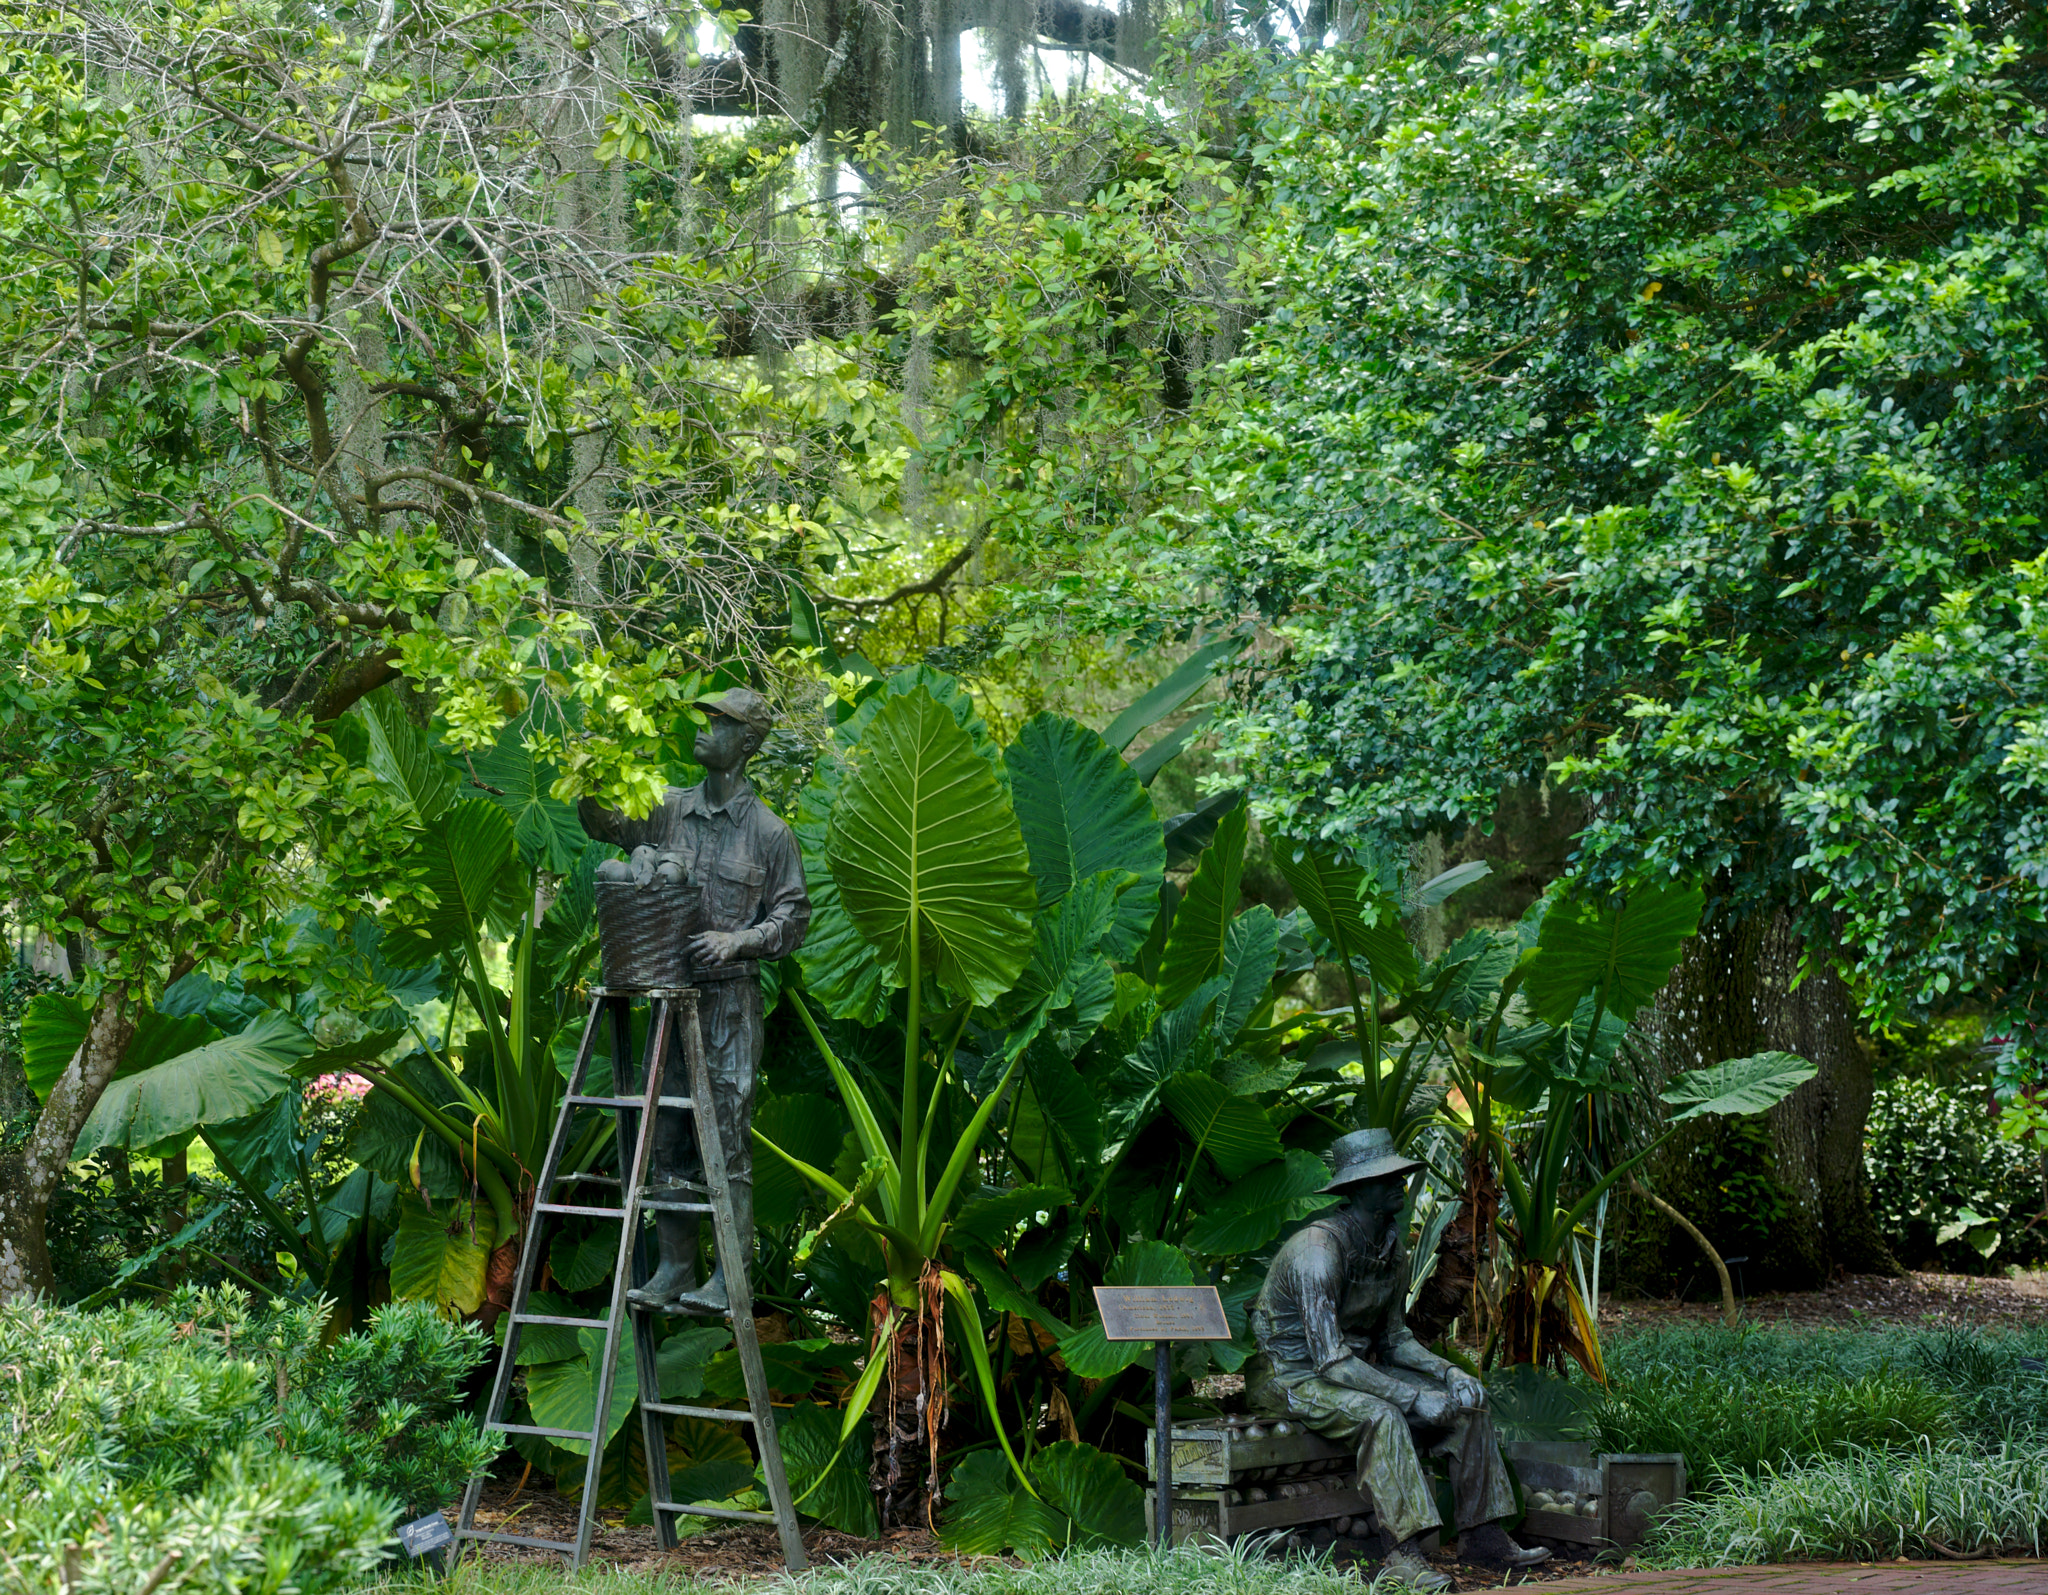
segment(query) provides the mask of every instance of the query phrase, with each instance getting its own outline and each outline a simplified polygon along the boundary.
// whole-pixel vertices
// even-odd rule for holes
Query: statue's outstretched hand
[[[697,964],[713,966],[729,962],[741,954],[745,939],[743,933],[735,932],[706,931],[694,935],[687,946],[691,956]]]

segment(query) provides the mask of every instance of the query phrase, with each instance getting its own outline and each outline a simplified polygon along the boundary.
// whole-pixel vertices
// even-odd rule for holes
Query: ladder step
[[[698,1505],[685,1505],[677,1503],[653,1503],[654,1511],[751,1522],[772,1523],[776,1521],[773,1513]]]
[[[624,1209],[575,1204],[535,1203],[533,1212],[570,1216],[580,1216],[610,1218],[624,1218]]]
[[[519,1313],[512,1315],[513,1321],[519,1324],[533,1324],[580,1328],[588,1327],[608,1328],[610,1321],[606,1319],[597,1319],[540,1314]]]
[[[605,1096],[576,1094],[568,1096],[565,1100],[570,1106],[612,1108],[640,1108],[644,1106],[644,1098],[640,1096]]]
[[[591,1173],[561,1174],[556,1176],[556,1184],[576,1183],[585,1183],[618,1187],[622,1183],[618,1177]]]
[[[694,1111],[694,1101],[691,1097],[668,1096],[664,1095],[658,1099],[661,1108],[688,1111]]]
[[[656,1212],[692,1213],[703,1215],[712,1215],[715,1209],[709,1204],[701,1203],[654,1200],[647,1200],[640,1203],[641,1211]]]
[[[665,1416],[683,1416],[722,1421],[751,1423],[755,1421],[752,1413],[744,1409],[711,1408],[684,1404],[640,1402],[641,1409]]]
[[[573,1553],[576,1549],[574,1542],[559,1541],[545,1538],[472,1530],[456,1530],[456,1537],[463,1540],[533,1546],[541,1547]]]
[[[542,1426],[496,1422],[488,1426],[504,1433],[534,1435],[553,1438],[571,1438],[589,1442],[595,1439],[593,1431],[578,1431]]]

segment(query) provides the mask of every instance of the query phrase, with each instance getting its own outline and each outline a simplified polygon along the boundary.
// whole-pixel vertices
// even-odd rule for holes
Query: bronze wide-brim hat
[[[773,728],[775,717],[769,700],[762,694],[750,688],[735,687],[701,696],[695,700],[699,707],[743,723],[765,734]]]
[[[1379,1127],[1349,1133],[1333,1143],[1329,1154],[1333,1169],[1332,1179],[1320,1190],[1326,1193],[1339,1191],[1350,1186],[1404,1173],[1423,1166],[1418,1160],[1403,1155],[1396,1149],[1390,1132]]]

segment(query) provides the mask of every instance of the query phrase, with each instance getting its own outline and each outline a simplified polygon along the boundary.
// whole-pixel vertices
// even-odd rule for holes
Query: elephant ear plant
[[[908,1516],[921,1472],[935,1480],[950,1315],[1016,1488],[1033,1503],[1032,1522],[1084,1539],[1095,1530],[1076,1480],[1093,1476],[1084,1453],[1028,1462],[1011,1443],[972,1281],[949,1262],[948,1237],[993,1118],[1012,1103],[1029,1054],[1042,1037],[1091,1029],[1109,1012],[1115,984],[1108,951],[1135,949],[1151,922],[1123,905],[1142,888],[1155,906],[1164,863],[1159,827],[1135,778],[1094,733],[1056,716],[1035,719],[1004,758],[958,685],[931,670],[910,669],[880,687],[840,728],[836,753],[821,764],[798,812],[818,919],[799,960],[808,989],[794,1003],[846,1103],[862,1165],[850,1185],[784,1149],[756,1128],[757,1141],[823,1193],[832,1210],[799,1244],[799,1263],[852,1226],[878,1246],[883,1276],[871,1307],[872,1351],[845,1408],[842,1445],[886,1384],[875,1462],[885,1516]],[[811,1003],[875,1029],[901,1023],[901,1085],[894,1102],[866,1091],[821,1029]],[[971,1092],[961,1078],[962,1036],[976,1035]]]

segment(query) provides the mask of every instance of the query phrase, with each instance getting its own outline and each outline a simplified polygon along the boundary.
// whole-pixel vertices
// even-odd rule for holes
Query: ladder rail
[[[529,1301],[543,1223],[529,1219],[514,1277],[514,1288],[505,1335],[484,1416],[484,1429],[501,1428],[515,1367],[519,1334]],[[607,999],[595,993],[564,1094],[573,1094],[581,1089],[593,1050],[599,1014]],[[451,1565],[460,1559],[465,1536],[474,1537],[475,1514],[485,1477],[480,1473],[468,1482],[458,1518],[456,1543],[451,1552]],[[557,1117],[543,1163],[542,1180],[546,1182],[557,1173],[575,1111],[565,1105]],[[544,1194],[550,1185],[543,1183],[536,1188]]]
[[[717,1256],[724,1262],[732,1331],[747,1390],[761,1465],[788,1572],[803,1572],[808,1564],[790,1490],[753,1316],[748,1238],[738,1236],[731,1198],[728,1164],[694,994],[683,1014],[683,1048],[693,1095],[706,1109],[694,1114],[702,1169],[709,1192]]]
[[[587,1558],[596,1518],[596,1507],[607,1440],[606,1424],[617,1367],[620,1331],[630,1308],[627,1300],[639,1227],[637,1206],[646,1178],[657,1116],[651,1105],[659,1096],[673,1004],[656,997],[650,1017],[640,1109],[615,1108],[615,1136],[625,1200],[601,1365],[594,1395],[592,1429],[584,1492],[579,1511],[574,1567],[580,1568]],[[613,1086],[615,1093],[630,1080],[630,1001],[613,998],[614,1071]],[[565,1116],[575,1111],[565,1103]],[[629,1127],[629,1115],[638,1117]]]

